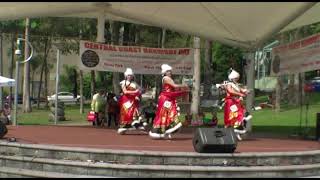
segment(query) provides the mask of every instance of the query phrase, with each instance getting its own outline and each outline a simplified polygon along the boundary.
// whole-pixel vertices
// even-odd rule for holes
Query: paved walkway
[[[15,137],[19,143],[42,144],[46,144],[73,147],[84,147],[93,148],[112,149],[135,150],[167,151],[176,152],[194,152],[192,141],[193,135],[192,131],[181,132],[173,136],[173,140],[153,140],[146,134],[134,132],[130,135],[118,135],[115,129],[102,128],[98,128],[91,126],[42,126],[39,125],[35,126],[8,126],[8,133],[4,138]],[[262,137],[260,135],[256,137],[250,137],[238,143],[238,146],[235,152],[282,152],[316,150],[320,150],[320,143],[317,141],[282,138],[272,138]]]

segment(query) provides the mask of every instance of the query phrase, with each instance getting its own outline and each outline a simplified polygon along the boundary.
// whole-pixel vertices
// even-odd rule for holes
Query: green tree
[[[243,65],[243,50],[239,48],[227,46],[217,42],[213,42],[213,55],[214,61],[212,67],[213,65],[214,82],[221,82],[225,80],[227,80],[228,75],[228,71],[231,67],[237,71],[241,74],[241,79],[243,83],[243,81],[245,76],[243,70],[244,72]]]

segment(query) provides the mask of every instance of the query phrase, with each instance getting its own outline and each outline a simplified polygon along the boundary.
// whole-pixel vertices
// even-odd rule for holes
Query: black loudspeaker
[[[0,139],[1,139],[6,135],[8,131],[6,126],[1,120],[0,123]]]
[[[195,133],[193,139],[193,146],[195,151],[199,153],[233,153],[235,150],[237,146],[237,141],[233,128],[219,128],[215,127],[217,128],[198,128]]]
[[[320,141],[320,113],[317,113],[316,126],[316,140]]]

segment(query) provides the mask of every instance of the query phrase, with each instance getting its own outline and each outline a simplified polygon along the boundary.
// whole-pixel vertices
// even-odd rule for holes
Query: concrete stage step
[[[276,152],[254,153],[236,153],[214,154],[202,154],[194,152],[170,152],[144,151],[122,150],[100,149],[86,148],[70,147],[66,147],[50,145],[29,144],[13,143],[4,141],[0,141],[0,154],[10,156],[14,155],[26,157],[30,157],[45,158],[61,160],[71,160],[87,162],[89,160],[96,162],[102,161],[114,164],[125,164],[148,165],[173,165],[196,166],[235,166],[239,167],[241,166],[245,167],[250,166],[284,166],[295,165],[316,164],[320,163],[320,150],[293,152]]]
[[[207,154],[202,154],[191,152],[168,152],[146,151],[113,150],[55,146],[51,145],[27,144],[23,144],[14,142],[0,141],[0,164],[2,168],[11,168],[6,174],[5,170],[1,171],[0,177],[5,177],[9,176],[14,177],[30,177],[30,170],[35,171],[35,175],[39,175],[39,177],[54,176],[54,173],[58,173],[57,177],[65,176],[66,177],[87,176],[98,177],[193,177],[294,177],[320,176],[320,151],[284,152],[252,153]]]
[[[0,162],[2,168],[10,168],[10,171],[6,172],[6,170],[2,169],[0,175],[18,177],[30,177],[32,173],[30,170],[35,171],[34,176],[51,177],[57,173],[58,177],[92,177],[144,177],[142,178],[151,177],[165,177],[198,178],[202,177],[206,178],[237,177],[241,178],[242,177],[258,178],[267,177],[278,177],[282,178],[287,177],[303,177],[319,175],[320,169],[320,164],[297,165],[285,166],[249,166],[245,167],[229,166],[195,166],[173,165],[151,165],[119,164],[115,164],[100,162],[87,162],[71,160],[61,160],[42,158],[16,156],[0,155]]]
[[[102,176],[98,176],[80,175],[70,174],[62,173],[50,172],[31,170],[27,169],[15,168],[4,167],[0,167],[0,177],[3,178],[112,178],[114,177]]]

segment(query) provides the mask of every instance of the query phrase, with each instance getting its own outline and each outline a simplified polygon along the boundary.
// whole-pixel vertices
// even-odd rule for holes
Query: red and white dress
[[[241,101],[242,101],[240,97],[228,91],[228,88],[226,91],[225,103],[224,116],[224,121],[225,127],[235,127],[235,128],[243,124],[245,109]],[[243,93],[240,88],[239,85],[232,82],[228,82],[227,84],[231,85],[231,86],[234,91]]]
[[[179,123],[180,123],[178,116],[177,103],[176,98],[185,94],[188,91],[179,91],[175,90],[175,88],[169,84],[165,83],[163,83],[162,87],[162,91],[159,96],[157,109],[155,118],[153,122],[153,127],[154,129],[158,129],[158,133],[160,134],[164,134],[167,130],[174,127]]]
[[[119,121],[120,127],[126,127],[131,126],[131,122],[132,123],[134,118],[135,118],[139,115],[138,111],[139,103],[137,99],[141,94],[142,93],[138,92],[134,94],[127,94],[123,93],[119,100],[120,112],[120,117]],[[125,81],[125,80],[120,83],[121,87],[123,87],[125,86],[128,91],[134,91],[139,88],[138,87],[138,86],[135,82],[131,81]]]

